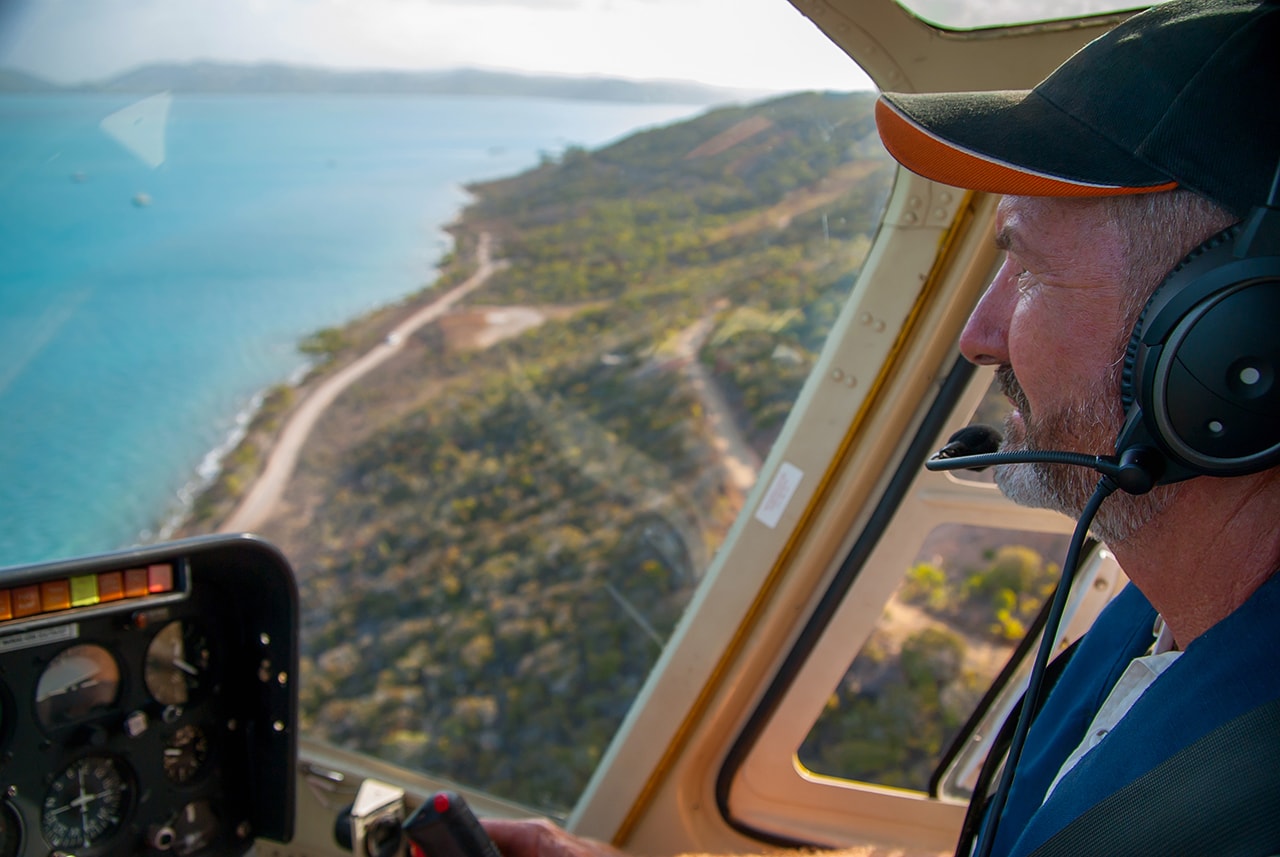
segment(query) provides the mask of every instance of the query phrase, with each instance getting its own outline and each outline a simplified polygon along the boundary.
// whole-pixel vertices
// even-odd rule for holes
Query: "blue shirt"
[[[1155,611],[1136,587],[1130,585],[1108,605],[1079,646],[1033,724],[1013,782],[992,851],[993,855],[1027,855],[1089,808],[1219,726],[1261,704],[1280,697],[1280,575],[1273,575],[1245,604],[1190,643],[1180,657],[1146,691],[1123,720],[1064,777],[1046,801],[1045,795],[1063,762],[1080,743],[1090,722],[1131,660],[1144,654],[1151,644]]]

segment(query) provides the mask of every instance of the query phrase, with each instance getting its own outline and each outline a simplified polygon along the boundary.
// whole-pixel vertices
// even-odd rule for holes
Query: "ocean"
[[[164,115],[128,112],[136,96],[78,95],[0,95],[0,567],[105,551],[161,538],[243,427],[263,389],[297,376],[306,366],[297,346],[301,338],[412,294],[432,282],[438,260],[451,246],[443,228],[465,205],[464,182],[515,174],[573,145],[593,148],[643,128],[693,116],[707,108],[692,105],[612,104],[521,98],[426,96],[173,96]],[[122,124],[148,137],[136,146],[118,132]]]

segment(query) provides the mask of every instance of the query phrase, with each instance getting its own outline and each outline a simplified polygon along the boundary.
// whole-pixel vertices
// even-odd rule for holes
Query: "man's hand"
[[[606,843],[573,835],[545,820],[527,820],[521,821],[487,818],[480,821],[504,857],[627,857],[623,852]]]

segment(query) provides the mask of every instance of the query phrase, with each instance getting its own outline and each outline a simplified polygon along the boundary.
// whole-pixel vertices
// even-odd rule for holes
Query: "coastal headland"
[[[467,186],[473,200],[449,229],[456,242],[434,285],[404,302],[303,342],[318,366],[301,384],[273,389],[218,480],[198,502],[186,532],[252,529],[280,546],[294,566],[303,602],[300,701],[302,728],[314,738],[461,779],[505,797],[548,808],[571,806],[651,667],[744,500],[869,249],[893,171],[875,136],[871,93],[803,94],[713,110],[691,120],[642,132],[595,151],[573,148],[519,175]]]

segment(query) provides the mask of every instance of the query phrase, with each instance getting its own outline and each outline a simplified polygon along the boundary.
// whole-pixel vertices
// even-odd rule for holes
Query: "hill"
[[[59,91],[58,86],[35,76],[11,69],[0,69],[0,93],[47,93]]]
[[[151,94],[157,92],[243,94],[291,93],[433,95],[528,97],[601,101],[707,105],[758,98],[758,92],[677,81],[638,81],[615,78],[532,75],[476,69],[432,71],[343,70],[272,63],[240,64],[211,62],[149,64],[96,82],[64,88],[28,74],[0,69],[0,91],[54,92],[59,91],[91,91]]]

